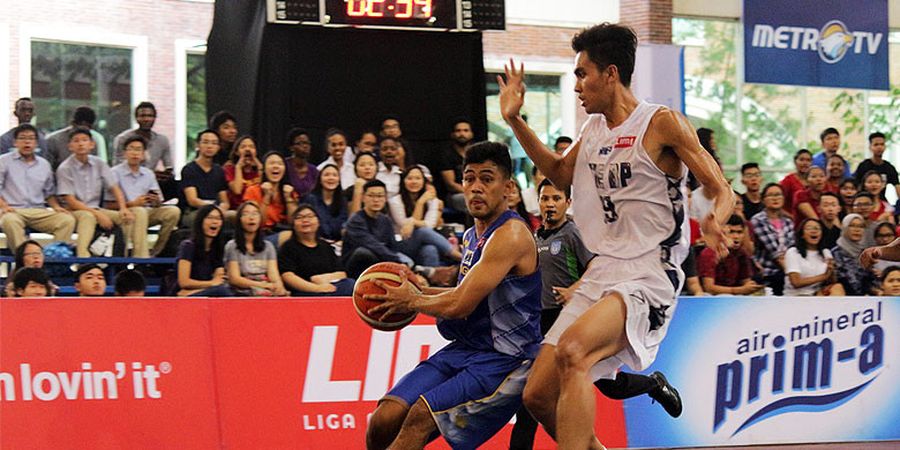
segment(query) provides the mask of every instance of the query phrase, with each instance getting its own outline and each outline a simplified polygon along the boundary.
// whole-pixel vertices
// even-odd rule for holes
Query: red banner
[[[430,318],[419,317],[413,324],[397,332],[374,331],[357,318],[348,299],[104,299],[0,300],[0,448],[58,448],[73,447],[104,449],[136,448],[229,449],[289,448],[293,449],[364,448],[366,423],[378,400],[403,375],[445,344]],[[598,398],[598,433],[606,446],[625,447],[626,441],[622,403]],[[508,449],[509,425],[482,448]],[[556,448],[544,432],[539,430],[535,449]],[[428,448],[449,448],[440,438]]]

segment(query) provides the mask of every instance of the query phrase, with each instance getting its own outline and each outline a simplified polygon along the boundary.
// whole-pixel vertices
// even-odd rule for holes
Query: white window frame
[[[132,50],[131,85],[131,95],[132,105],[129,105],[129,112],[139,102],[148,100],[149,60],[149,36],[117,33],[111,32],[101,27],[78,25],[67,23],[24,23],[20,26],[19,47],[19,87],[20,97],[31,96],[31,61],[32,53],[31,49],[32,41],[57,42],[65,44],[99,46]],[[138,126],[134,118],[131,114],[131,127]]]
[[[10,32],[9,25],[5,23],[0,23],[0,122],[3,126],[1,128],[4,130],[9,126],[17,125],[17,122],[11,125],[12,116],[11,111],[14,107],[11,102],[10,87],[10,49]]]
[[[561,133],[574,139],[576,131],[577,98],[574,91],[575,79],[573,72],[574,66],[574,59],[571,63],[547,61],[530,61],[526,58],[514,57],[517,63],[524,62],[526,73],[530,74],[560,76],[561,118]],[[485,58],[483,64],[486,72],[503,72],[505,64],[509,63],[508,59]]]
[[[187,162],[187,156],[190,149],[186,149],[187,130],[186,123],[187,109],[186,100],[187,94],[186,61],[189,54],[205,54],[207,41],[196,39],[176,39],[174,56],[175,78],[175,127],[173,164],[175,173],[180,174],[181,169]]]

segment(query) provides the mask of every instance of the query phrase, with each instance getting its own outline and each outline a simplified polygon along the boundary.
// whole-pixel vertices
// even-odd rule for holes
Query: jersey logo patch
[[[633,146],[636,140],[636,136],[624,136],[617,138],[614,149],[626,148]]]
[[[552,255],[557,255],[560,251],[562,242],[558,240],[552,242],[550,247],[550,251]]]

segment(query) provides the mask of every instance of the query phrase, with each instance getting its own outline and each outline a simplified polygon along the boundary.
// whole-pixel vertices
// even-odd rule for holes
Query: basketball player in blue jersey
[[[511,161],[508,148],[502,143],[482,142],[467,148],[464,160],[463,185],[467,209],[476,222],[464,235],[458,287],[449,289],[426,288],[420,295],[405,278],[400,286],[394,288],[378,283],[387,293],[368,297],[385,302],[369,310],[369,314],[380,314],[385,317],[397,312],[415,311],[436,317],[439,333],[451,342],[404,377],[380,400],[367,428],[367,448],[372,449],[420,449],[439,433],[455,449],[475,449],[502,428],[522,405],[521,396],[529,370],[540,346],[541,284],[536,245],[529,227],[518,214],[508,209],[507,200],[515,188],[511,179]]]
[[[501,114],[539,170],[560,189],[573,188],[574,219],[582,230],[584,244],[596,255],[582,278],[582,282],[547,335],[524,392],[525,405],[564,449],[604,448],[593,434],[595,407],[592,380],[614,377],[622,363],[639,372],[653,361],[670,322],[684,277],[679,267],[687,252],[687,232],[684,207],[686,196],[685,179],[689,168],[714,199],[710,213],[701,222],[706,243],[724,257],[727,251],[722,226],[733,210],[735,198],[715,160],[700,146],[693,127],[683,115],[662,106],[639,101],[630,90],[637,40],[632,29],[614,24],[601,24],[579,32],[571,43],[576,54],[576,92],[589,116],[575,144],[562,156],[546,148],[520,115],[525,96],[524,67],[510,60],[505,79],[499,77]]]

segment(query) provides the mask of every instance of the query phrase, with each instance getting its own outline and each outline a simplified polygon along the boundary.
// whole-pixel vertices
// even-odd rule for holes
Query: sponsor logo
[[[132,399],[160,399],[163,395],[157,384],[160,376],[171,372],[173,366],[168,362],[161,362],[158,368],[154,364],[115,362],[111,370],[95,370],[91,362],[82,362],[80,370],[68,371],[40,371],[32,367],[31,363],[20,363],[18,372],[0,372],[0,400],[7,402],[23,401],[28,402],[36,400],[47,402],[58,400],[118,400],[124,392],[130,392]]]
[[[821,412],[833,409],[849,401],[869,387],[880,375],[884,358],[884,331],[880,323],[882,319],[882,301],[873,307],[826,318],[814,317],[783,330],[770,332],[754,331],[752,336],[738,340],[736,352],[737,358],[720,364],[716,368],[716,387],[712,428],[714,433],[729,433],[732,437],[762,422],[780,415],[796,412]]]
[[[552,242],[550,247],[550,251],[552,255],[556,255],[560,252],[562,243],[560,240],[557,240]]]
[[[623,136],[618,138],[617,138],[616,142],[614,146],[615,149],[626,148],[632,147],[636,140],[636,136]]]
[[[879,33],[863,31],[851,31],[841,20],[830,20],[821,29],[792,26],[775,26],[764,24],[754,24],[751,46],[762,48],[773,48],[785,50],[816,51],[822,61],[831,64],[841,61],[847,53],[875,55],[884,41],[884,33]]]

